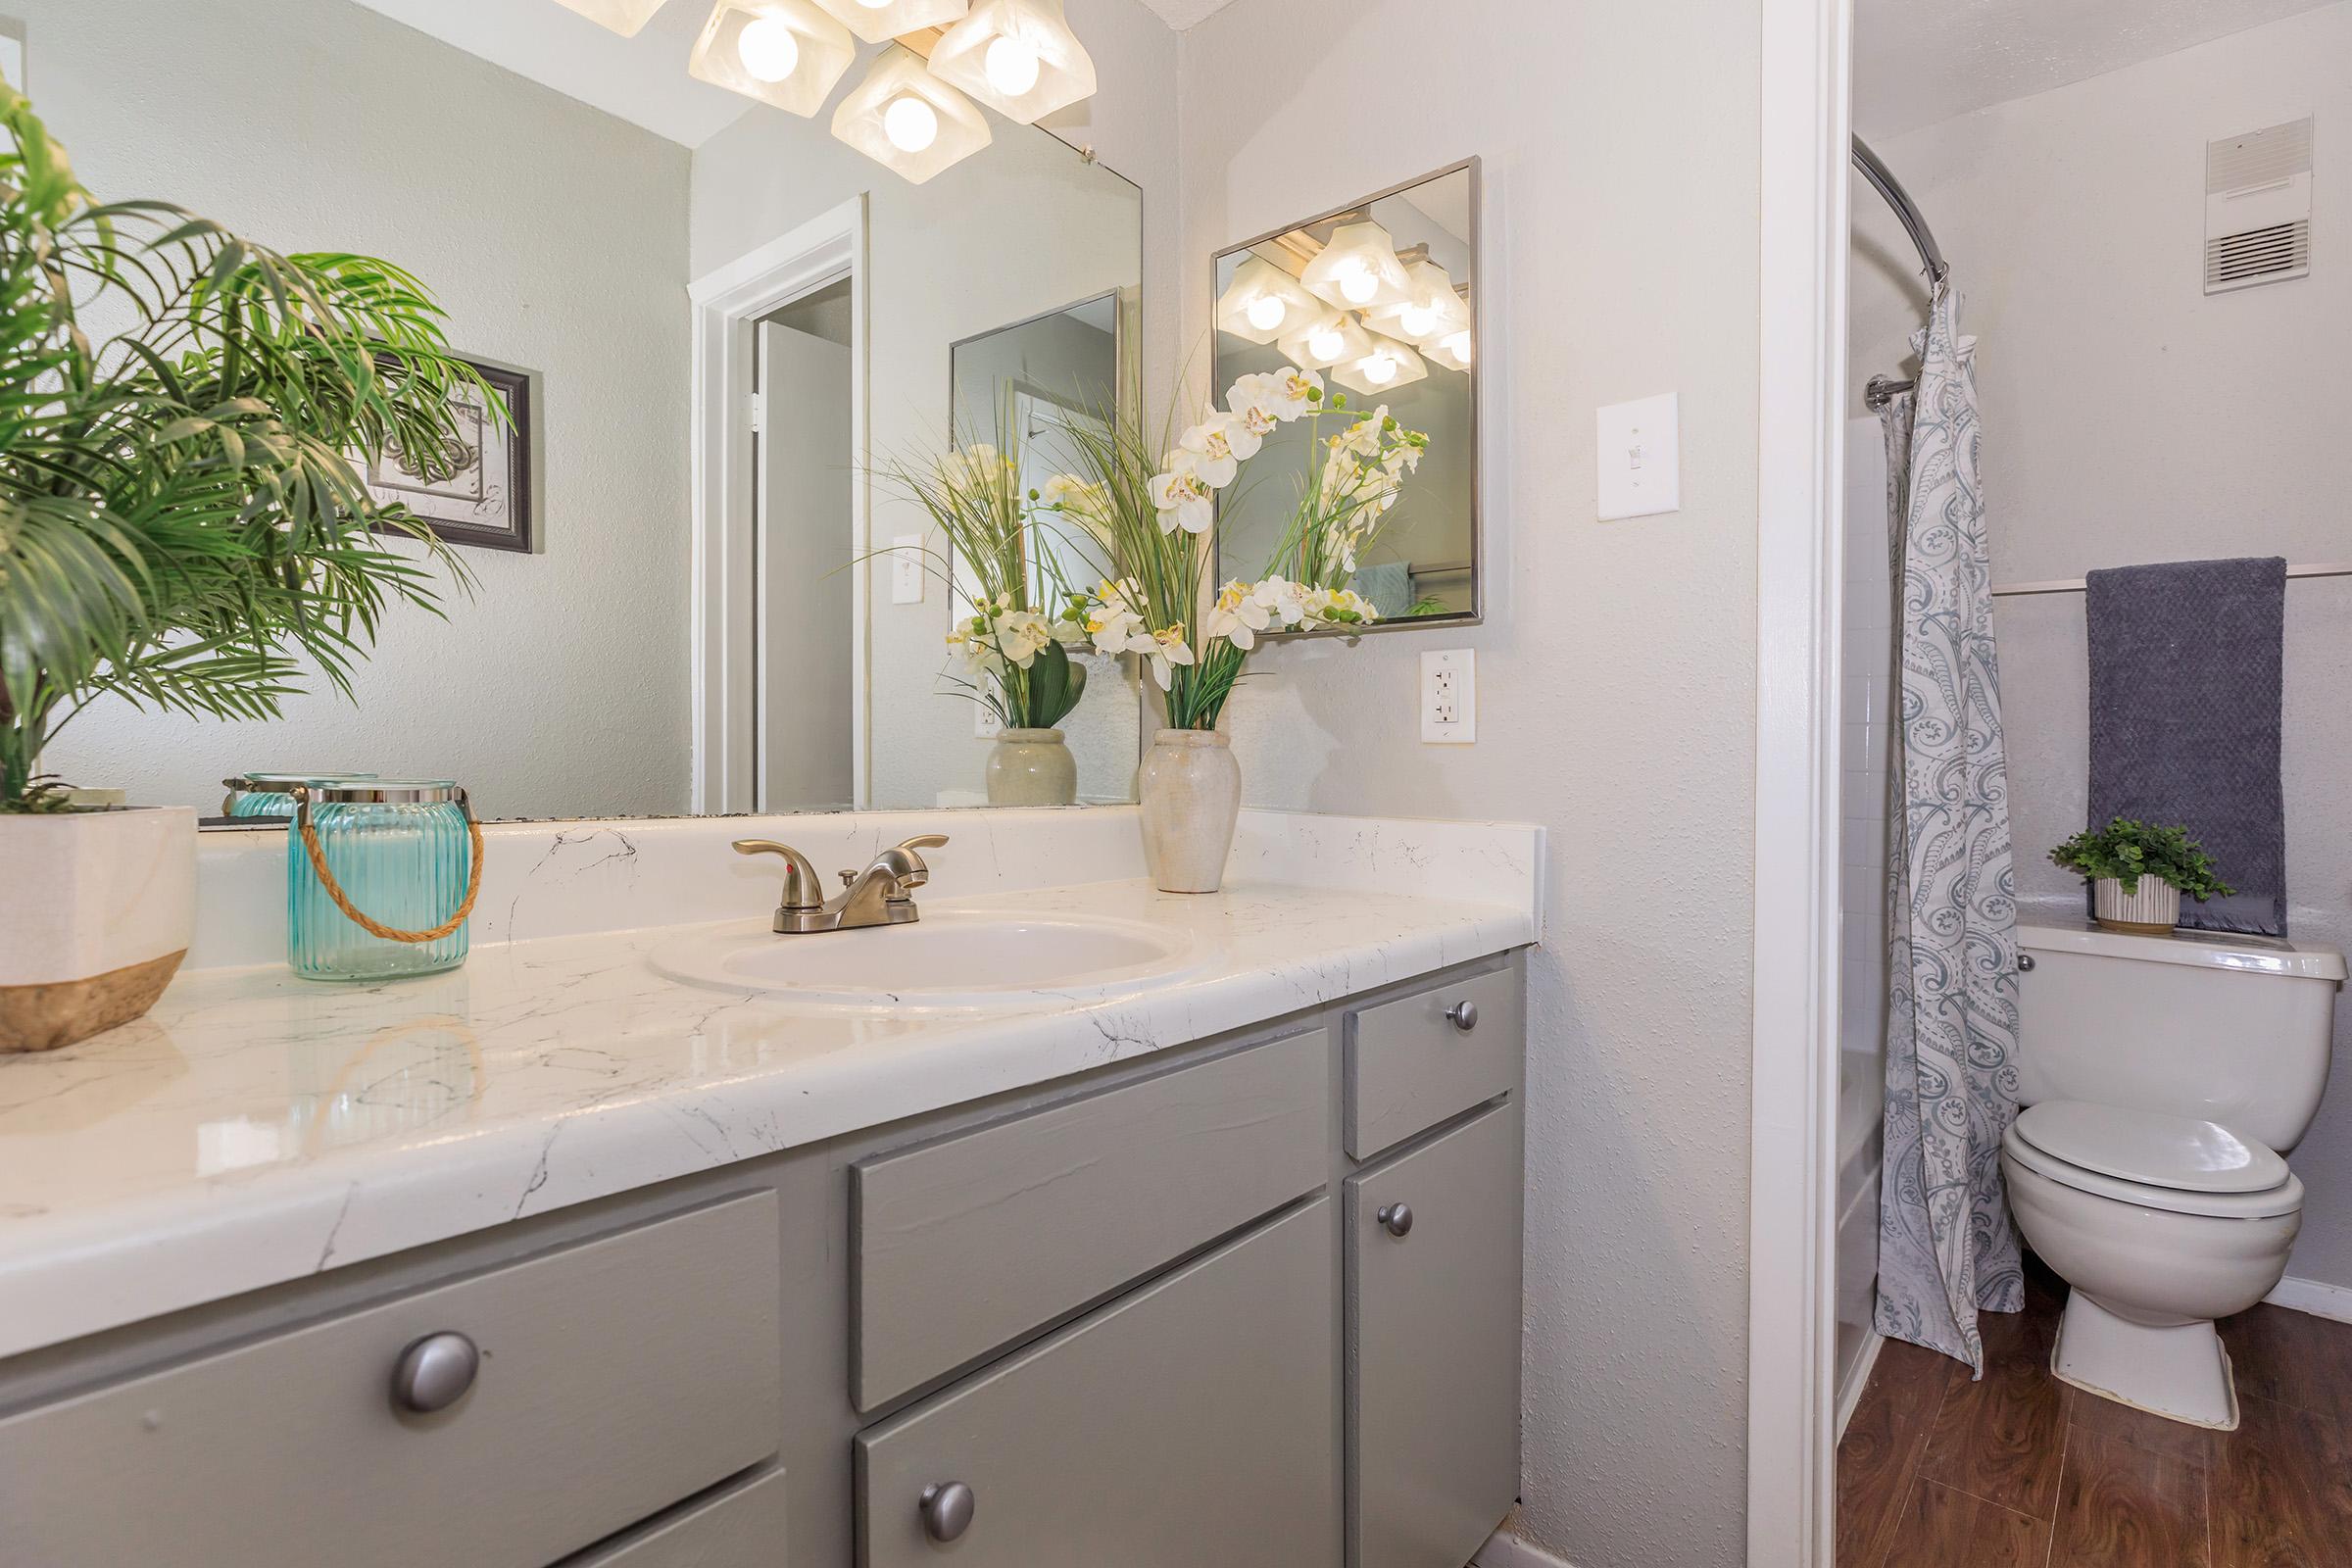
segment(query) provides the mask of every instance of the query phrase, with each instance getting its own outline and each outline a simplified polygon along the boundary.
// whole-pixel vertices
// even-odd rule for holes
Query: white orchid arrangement
[[[1278,631],[1367,627],[1379,618],[1371,604],[1347,586],[1428,446],[1427,434],[1405,428],[1382,406],[1365,413],[1348,411],[1346,394],[1328,396],[1319,374],[1288,367],[1279,371],[1242,376],[1226,393],[1225,405],[1186,430],[1160,458],[1119,421],[1072,422],[1066,432],[1086,473],[1058,476],[1029,498],[1038,510],[1072,519],[1100,546],[1113,567],[1094,590],[1078,599],[1087,638],[1101,653],[1133,653],[1148,665],[1174,728],[1212,729],[1260,635]],[[1257,578],[1213,585],[1215,504],[1278,426],[1308,419],[1320,457],[1301,478],[1299,499],[1270,561]],[[1336,434],[1321,435],[1326,418],[1342,422]]]

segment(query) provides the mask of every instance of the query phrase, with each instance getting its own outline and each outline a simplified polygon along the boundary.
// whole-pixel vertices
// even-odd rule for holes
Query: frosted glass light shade
[[[1372,339],[1352,314],[1324,310],[1300,328],[1282,337],[1278,345],[1285,356],[1301,368],[1320,370],[1364,356],[1371,351]]]
[[[688,61],[691,75],[808,119],[815,114],[854,61],[857,48],[847,29],[805,0],[717,0]],[[743,45],[744,30],[757,23],[773,23],[789,30],[798,54],[789,71],[775,80],[764,79],[750,68]],[[754,61],[763,52],[753,50]]]
[[[1397,340],[1373,334],[1369,350],[1333,368],[1332,378],[1350,389],[1374,398],[1385,397],[1403,386],[1427,377],[1427,366],[1411,346]]]
[[[1458,372],[1468,372],[1474,360],[1473,332],[1466,326],[1458,331],[1439,337],[1423,346],[1422,353],[1428,362]]]
[[[1288,272],[1259,257],[1251,256],[1241,262],[1230,284],[1215,304],[1215,320],[1218,328],[1258,344],[1271,344],[1312,321],[1331,314]]]
[[[880,4],[867,4],[865,0],[812,0],[818,6],[866,43],[880,43],[923,28],[948,26],[963,18],[969,8],[970,0],[885,0]]]
[[[970,100],[926,70],[922,61],[904,47],[895,46],[881,54],[869,74],[836,108],[831,125],[833,135],[917,185],[988,146],[993,138],[984,116]],[[908,100],[927,108],[935,119],[933,133],[921,147],[904,147],[890,135],[892,106]]]
[[[1453,288],[1452,280],[1442,266],[1423,258],[1405,267],[1409,298],[1396,304],[1366,311],[1364,318],[1369,326],[1386,335],[1423,345],[1470,326],[1469,307]]]
[[[1095,64],[1064,18],[1063,0],[974,0],[968,15],[947,30],[932,48],[930,72],[1017,122],[1027,123],[1093,95],[1098,87]]]
[[[1411,298],[1408,278],[1388,230],[1378,222],[1367,220],[1339,226],[1324,249],[1302,269],[1299,281],[1311,293],[1337,309],[1353,311],[1399,305]]]
[[[624,37],[633,37],[661,8],[665,0],[558,0],[562,5]]]

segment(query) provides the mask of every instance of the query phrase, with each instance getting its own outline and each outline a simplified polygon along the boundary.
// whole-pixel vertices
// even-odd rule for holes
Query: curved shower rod
[[[1890,207],[1917,248],[1933,288],[1941,283],[1949,268],[1926,220],[1900,182],[1858,134],[1852,138],[1850,161]],[[1913,382],[1881,374],[1866,384],[1865,404],[1874,412],[1883,411],[1894,395],[1911,390]]]

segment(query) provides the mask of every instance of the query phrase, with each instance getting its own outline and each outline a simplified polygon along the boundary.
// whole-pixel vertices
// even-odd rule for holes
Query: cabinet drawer
[[[1509,1089],[1516,1080],[1524,1037],[1522,977],[1515,968],[1471,977],[1351,1012],[1348,1021],[1346,1132],[1348,1153],[1364,1160]]]
[[[1348,1478],[1350,1568],[1456,1568],[1468,1561],[1513,1504],[1519,1478],[1522,1157],[1520,1104],[1499,1105],[1392,1162],[1346,1183],[1348,1312],[1354,1352],[1350,1359]],[[1408,1205],[1412,1218],[1402,1237],[1395,1236],[1380,1211],[1396,1202]]]
[[[954,1371],[1311,1191],[1326,1179],[1327,1036],[1319,1029],[857,1165],[852,1174],[854,1322],[851,1397],[863,1412]]]
[[[780,1406],[779,1221],[775,1195],[761,1193],[539,1256],[0,1421],[0,1556],[45,1568],[118,1568],[130,1563],[238,1564],[240,1568],[403,1568],[417,1563],[463,1563],[468,1568],[539,1568],[759,1462],[776,1449]],[[479,1372],[459,1399],[429,1416],[395,1408],[393,1369],[410,1345],[440,1333],[464,1334],[480,1348]]]
[[[946,1551],[962,1568],[1298,1568],[1337,1561],[1339,1533],[1331,1199],[1320,1198],[865,1434],[857,1443],[860,1568],[916,1568],[942,1560],[921,1514],[926,1489],[960,1484],[972,1492],[970,1524]]]
[[[675,1514],[630,1532],[617,1541],[565,1559],[560,1568],[789,1568],[786,1538],[787,1494],[784,1471],[769,1469],[679,1509]]]

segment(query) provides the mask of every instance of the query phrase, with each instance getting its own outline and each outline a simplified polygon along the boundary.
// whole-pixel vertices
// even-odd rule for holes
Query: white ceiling
[[[1959,115],[2101,74],[2328,4],[2333,0],[1857,0],[1854,29],[1854,125],[1864,137],[1889,137]]]
[[[749,99],[690,77],[685,63],[710,9],[709,0],[669,0],[636,37],[625,39],[550,0],[355,0],[362,5],[533,80],[686,146],[696,147],[751,110]]]
[[[1184,30],[1232,4],[1235,0],[1144,0],[1145,4],[1173,29]]]

